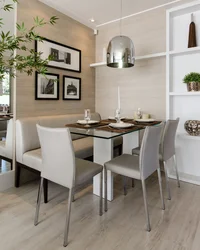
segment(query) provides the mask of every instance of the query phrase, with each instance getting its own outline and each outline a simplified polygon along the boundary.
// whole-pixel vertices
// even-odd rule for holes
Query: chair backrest
[[[75,158],[74,153],[73,146],[69,130],[68,128],[49,128],[43,127],[37,124],[37,129],[41,146],[42,156],[42,163],[41,176],[56,183],[68,188],[72,188],[74,184],[75,176]]]
[[[140,170],[142,179],[145,179],[152,174],[155,170],[159,168],[159,146],[161,138],[161,134],[164,124],[162,123],[156,126],[146,127],[143,138],[141,147],[140,156]]]
[[[163,160],[166,161],[170,159],[174,154],[175,156],[175,138],[178,125],[179,121],[179,118],[175,119],[177,120],[169,120],[167,121],[165,126],[164,131],[161,142],[161,152]]]

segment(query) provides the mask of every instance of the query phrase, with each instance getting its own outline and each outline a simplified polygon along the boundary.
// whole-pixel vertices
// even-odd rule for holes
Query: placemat
[[[162,121],[158,121],[148,122],[138,122],[133,120],[132,122],[134,125],[141,126],[151,126],[160,124]]]
[[[107,123],[100,121],[102,122],[100,122],[96,124],[92,124],[88,126],[90,127],[86,127],[86,125],[78,124],[79,123],[68,124],[64,125],[67,127],[78,128],[86,129],[90,128],[90,129],[99,127],[107,125],[109,123],[105,124]]]
[[[100,130],[109,132],[118,133],[126,133],[131,131],[135,132],[133,131],[137,131],[145,128],[145,126],[135,126],[130,128],[126,128],[120,129],[113,128],[107,125],[107,126],[100,127],[96,128],[96,130]]]

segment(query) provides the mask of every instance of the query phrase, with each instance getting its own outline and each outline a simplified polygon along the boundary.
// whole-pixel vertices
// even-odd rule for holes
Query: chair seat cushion
[[[123,141],[123,137],[121,136],[114,138],[113,143],[114,147],[116,147],[122,145]]]
[[[133,149],[132,150],[132,154],[135,155],[139,155],[140,153],[140,147],[138,147]]]
[[[42,161],[41,148],[33,150],[27,152],[23,154],[23,164],[27,166],[36,170],[41,171]]]
[[[7,142],[3,141],[0,141],[0,156],[7,157],[6,153],[6,149],[5,144]]]
[[[73,141],[74,150],[75,154],[75,157],[83,159],[90,157],[93,155],[93,138],[91,137],[87,137]]]
[[[75,185],[78,186],[83,184],[87,182],[92,179],[95,175],[99,174],[103,169],[103,166],[100,165],[92,162],[76,158],[75,160],[76,162],[76,172]]]
[[[125,154],[122,155],[117,157],[108,162],[105,163],[105,165],[106,169],[118,174],[136,179],[141,179],[140,171],[139,166],[139,157],[137,156]]]

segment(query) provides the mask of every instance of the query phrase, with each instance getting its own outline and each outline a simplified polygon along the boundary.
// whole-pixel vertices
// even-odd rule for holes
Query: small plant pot
[[[200,82],[191,82],[187,83],[187,90],[190,92],[200,91]]]

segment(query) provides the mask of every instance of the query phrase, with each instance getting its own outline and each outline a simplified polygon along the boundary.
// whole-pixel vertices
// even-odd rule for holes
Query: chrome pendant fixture
[[[133,67],[135,63],[135,54],[134,45],[132,41],[129,37],[121,35],[122,17],[122,0],[121,1],[121,11],[120,30],[120,36],[117,36],[112,39],[109,43],[107,50],[107,65],[108,67],[119,68],[126,68]]]

